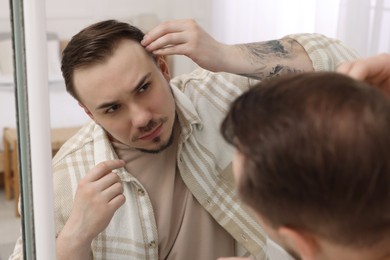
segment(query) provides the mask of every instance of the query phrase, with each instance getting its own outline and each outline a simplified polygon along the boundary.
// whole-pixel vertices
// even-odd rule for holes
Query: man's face
[[[129,40],[122,40],[110,58],[102,64],[98,64],[91,67],[77,69],[74,73],[74,84],[81,103],[88,115],[98,124],[103,127],[114,140],[143,151],[156,152],[166,147],[171,138],[175,115],[175,102],[169,84],[169,73],[165,63],[155,62],[139,43]]]

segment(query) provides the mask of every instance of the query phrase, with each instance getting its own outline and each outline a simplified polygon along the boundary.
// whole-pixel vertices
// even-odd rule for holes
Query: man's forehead
[[[95,104],[97,100],[90,100],[102,96],[97,91],[104,92],[104,96],[110,99],[110,94],[115,95],[115,86],[126,86],[127,90],[130,91],[139,85],[143,78],[151,78],[152,66],[157,65],[152,60],[150,56],[139,43],[129,40],[125,40],[120,43],[113,54],[103,62],[98,63],[88,67],[80,67],[74,71],[74,85],[78,95],[79,101],[85,104],[91,102]],[[111,91],[107,92],[107,86],[114,86]]]

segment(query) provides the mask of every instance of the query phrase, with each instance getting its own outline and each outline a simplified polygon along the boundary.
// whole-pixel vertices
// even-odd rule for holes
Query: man
[[[242,45],[226,45],[215,41],[192,20],[183,20],[165,23],[152,30],[144,39],[142,32],[127,24],[111,20],[97,23],[83,30],[72,38],[63,53],[62,70],[68,92],[76,98],[93,121],[66,143],[53,160],[57,240],[57,259],[207,259],[214,259],[220,256],[253,256],[259,259],[266,259],[266,238],[260,226],[241,204],[236,196],[231,171],[231,149],[219,134],[220,124],[233,100],[260,80],[290,72],[318,70],[333,70],[343,61],[355,58],[356,54],[338,41],[319,35],[294,35],[278,40]],[[225,73],[215,73],[201,69],[171,80],[168,67],[163,56],[164,52],[184,54],[193,59],[206,69],[241,74],[246,76]],[[16,251],[14,259],[22,255]]]
[[[233,166],[239,196],[255,213],[269,235],[287,249],[295,258],[308,260],[315,259],[390,259],[390,106],[390,99],[383,92],[364,83],[336,73],[306,73],[285,77],[260,84],[237,99],[222,124],[222,132],[227,141],[235,146]],[[355,77],[379,83],[384,90],[389,87],[390,72],[388,54],[344,64],[338,71],[351,74]]]

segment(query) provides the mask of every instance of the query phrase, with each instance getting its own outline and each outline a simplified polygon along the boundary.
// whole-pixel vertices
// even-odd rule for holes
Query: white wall
[[[141,1],[131,0],[69,0],[65,1],[61,0],[46,0],[47,22],[47,31],[56,33],[60,39],[68,39],[86,26],[97,21],[107,19],[115,19],[132,22],[135,25],[139,26],[144,25],[143,29],[148,30],[159,22],[172,19],[193,18],[197,20],[207,31],[211,32],[211,2],[207,0],[145,0]],[[60,127],[81,125],[89,119],[77,104],[75,100],[66,93],[65,88],[63,84],[50,85],[50,105],[51,123],[52,127]],[[4,127],[16,127],[15,105],[14,92],[13,87],[0,87],[0,135]],[[9,1],[0,1],[0,32],[7,32],[11,31]],[[180,57],[174,57],[174,69],[173,73],[176,75],[191,71],[195,66],[189,59]],[[0,150],[3,149],[2,137],[0,140]]]
[[[235,0],[213,0],[214,5],[214,9],[219,7],[221,11],[215,14],[215,22],[214,24],[217,38],[224,42],[231,43],[237,43],[257,41],[262,41],[280,38],[289,34],[298,33],[311,33],[315,32],[324,34],[331,37],[336,35],[337,28],[336,26],[338,14],[339,0],[297,0],[293,1],[289,0],[244,0],[245,4]]]

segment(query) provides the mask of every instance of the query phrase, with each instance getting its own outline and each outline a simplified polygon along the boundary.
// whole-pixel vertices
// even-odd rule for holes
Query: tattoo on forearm
[[[242,45],[242,48],[245,48],[254,62],[258,62],[258,59],[266,59],[270,57],[268,56],[287,57],[289,53],[282,44],[279,40],[273,40],[271,41],[258,43],[254,43],[246,44]]]
[[[283,66],[279,65],[278,65],[272,69],[268,77],[271,77],[277,75],[283,70]]]
[[[276,65],[276,66],[271,68],[269,73],[267,74],[264,73],[264,71],[259,71],[261,70],[256,71],[253,73],[248,73],[244,74],[244,73],[239,74],[239,75],[260,80],[263,80],[269,78],[276,77],[282,75],[296,73],[300,73],[305,71],[303,70],[297,69],[287,66],[280,65]]]
[[[289,55],[289,51],[287,51],[280,40],[273,40],[271,41],[245,44],[241,45],[241,49],[249,55],[247,55],[250,59],[252,63],[258,63],[260,59],[261,60],[265,60],[266,61],[270,59],[271,58],[287,58]]]
[[[294,49],[296,45],[300,45],[294,40],[290,39],[284,39],[280,40],[275,40],[264,42],[246,44],[240,45],[242,51],[246,54],[249,61],[255,68],[251,73],[240,74],[240,75],[257,79],[261,80],[267,78],[277,76],[288,73],[296,73],[301,72],[304,70],[291,67],[285,64],[290,64],[295,61],[298,55]]]
[[[269,78],[286,74],[299,73],[303,72],[303,70],[296,69],[288,66],[278,65],[276,67],[272,68],[271,72],[265,77]]]

